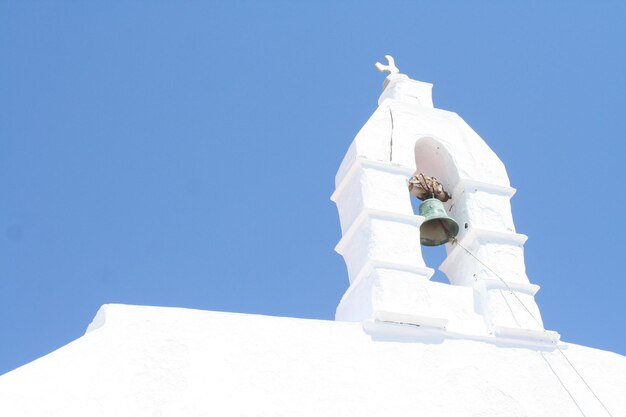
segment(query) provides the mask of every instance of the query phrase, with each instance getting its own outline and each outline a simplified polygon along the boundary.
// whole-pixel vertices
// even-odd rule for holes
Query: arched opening
[[[454,189],[458,183],[459,179],[458,169],[452,156],[442,142],[432,137],[420,137],[415,144],[415,157],[416,169],[415,174],[421,173],[431,177],[435,177],[443,186],[448,193],[453,194]],[[431,279],[433,281],[450,284],[448,277],[441,271],[438,268],[446,258],[449,244],[437,246],[422,246],[422,256],[426,265],[435,269],[435,273]],[[415,197],[411,196],[411,205],[415,214],[419,214],[419,206],[423,202]],[[443,204],[448,213],[454,203],[455,196],[453,195],[449,201]]]

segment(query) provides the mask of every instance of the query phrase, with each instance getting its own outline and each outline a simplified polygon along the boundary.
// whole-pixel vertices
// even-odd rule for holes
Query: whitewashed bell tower
[[[434,108],[432,100],[432,84],[414,80],[399,72],[391,56],[387,56],[388,65],[376,64],[379,70],[388,72],[376,110],[354,139],[336,175],[336,189],[331,198],[337,204],[342,232],[336,251],[343,256],[347,266],[350,284],[336,311],[336,320],[393,322],[443,329],[449,332],[484,337],[520,338],[541,341],[556,341],[558,333],[545,331],[534,297],[539,287],[530,283],[525,271],[523,246],[527,236],[516,233],[511,212],[510,199],[516,191],[510,185],[504,165],[482,139],[456,113]],[[413,212],[407,181],[416,172],[436,177],[451,195],[451,199],[444,203],[445,208],[461,227],[456,240],[446,244],[447,259],[438,267],[449,279],[450,285],[429,281],[435,271],[422,258],[420,242],[420,226],[425,219]]]

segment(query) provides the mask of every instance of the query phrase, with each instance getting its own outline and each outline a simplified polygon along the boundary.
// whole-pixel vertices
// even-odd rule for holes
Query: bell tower
[[[432,84],[414,80],[399,72],[391,56],[386,56],[388,65],[376,64],[380,72],[388,72],[377,108],[353,140],[336,174],[336,188],[331,198],[337,205],[343,235],[335,249],[346,261],[350,285],[337,307],[336,319],[346,321],[391,322],[439,329],[458,334],[555,342],[559,337],[558,333],[545,330],[534,297],[540,287],[530,283],[525,271],[523,246],[527,237],[516,232],[511,212],[510,199],[514,194],[503,163],[487,145],[456,113],[435,108],[432,101]],[[450,284],[429,281],[435,270],[423,260],[420,242],[428,231],[420,227],[427,219],[413,212],[408,180],[419,174],[435,179],[450,197],[438,205],[458,228],[458,235],[439,240],[434,244],[445,242],[447,257],[438,268],[448,276]]]

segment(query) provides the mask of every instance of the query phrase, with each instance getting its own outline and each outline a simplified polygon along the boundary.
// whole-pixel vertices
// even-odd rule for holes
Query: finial
[[[394,59],[391,55],[385,55],[386,60],[387,58],[388,64],[384,65],[379,62],[376,62],[375,65],[376,69],[380,72],[384,72],[387,71],[391,74],[395,74],[399,73],[399,69],[396,67]]]

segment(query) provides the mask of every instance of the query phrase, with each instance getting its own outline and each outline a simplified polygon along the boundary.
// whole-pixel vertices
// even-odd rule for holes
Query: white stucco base
[[[82,337],[52,353],[0,377],[0,416],[174,417],[229,416],[338,416],[545,417],[579,417],[582,409],[586,416],[606,416],[605,411],[555,347],[545,343],[518,342],[512,334],[493,339],[461,337],[450,330],[444,331],[436,326],[402,325],[373,320],[363,323],[311,320],[170,308],[109,305],[102,307],[89,331]],[[560,342],[562,349],[615,417],[626,415],[626,358],[617,354]],[[459,314],[473,314],[460,308]],[[473,291],[464,286],[457,291]]]
[[[356,136],[349,148],[336,175],[336,188],[331,198],[337,204],[343,236],[335,249],[346,261],[350,285],[337,308],[335,319],[349,321],[378,320],[434,327],[473,336],[488,337],[525,337],[536,341],[558,339],[558,334],[544,330],[540,312],[534,298],[539,287],[530,283],[526,274],[523,247],[527,237],[516,232],[511,211],[510,199],[516,192],[510,185],[504,165],[482,139],[455,113],[434,108],[431,93],[432,86],[397,73],[388,76],[376,110]],[[446,244],[447,258],[438,268],[448,276],[451,285],[429,282],[437,265],[426,265],[422,257],[420,241],[420,226],[425,219],[413,213],[407,180],[416,173],[436,177],[452,196],[443,206],[459,225],[460,231],[456,241]]]

